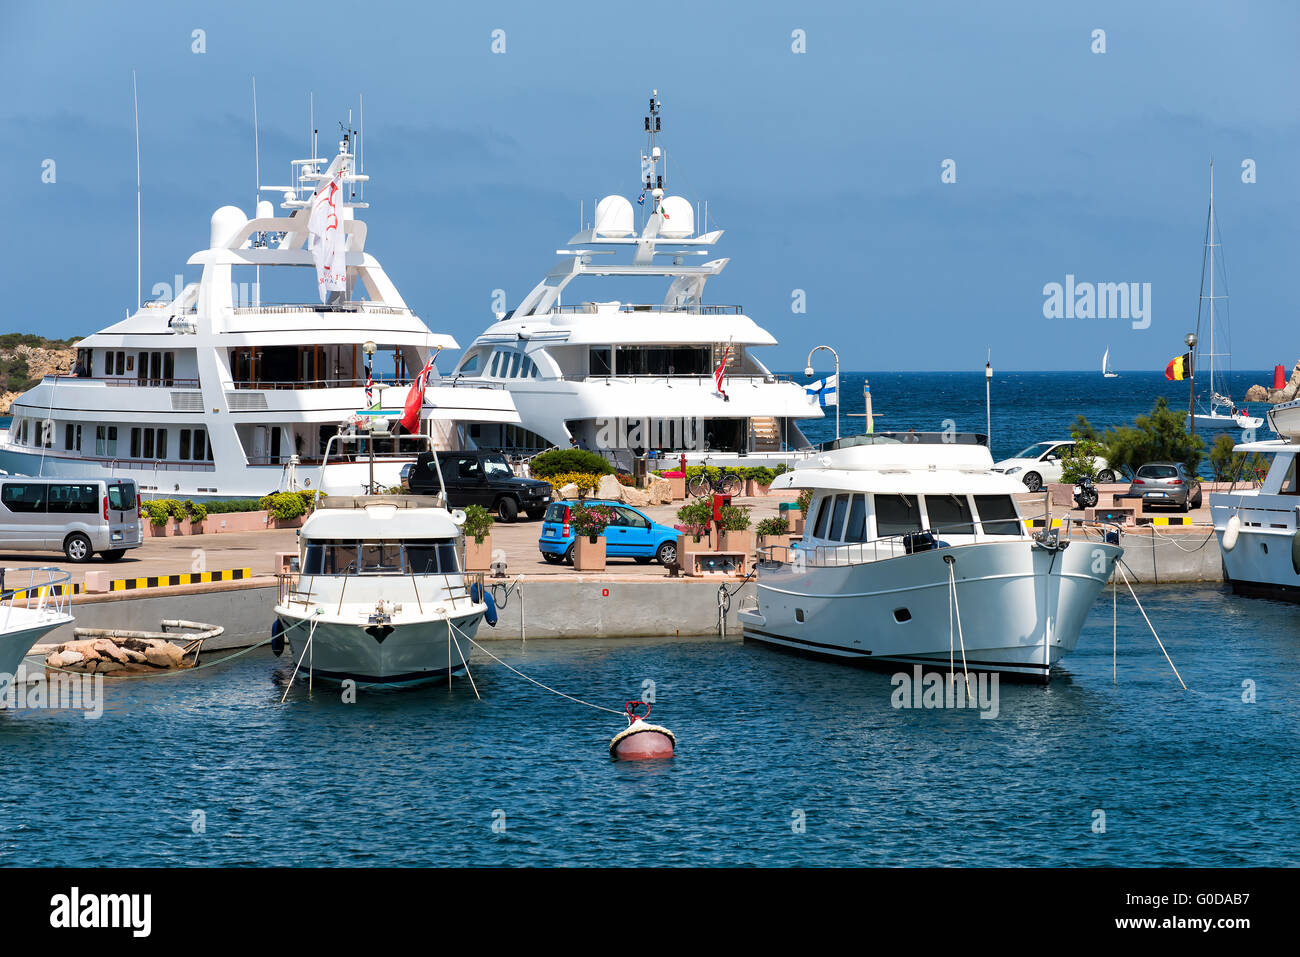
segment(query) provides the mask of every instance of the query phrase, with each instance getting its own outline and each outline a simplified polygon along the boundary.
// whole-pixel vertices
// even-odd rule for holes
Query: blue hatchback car
[[[618,518],[605,529],[606,557],[630,557],[643,564],[654,560],[665,566],[675,564],[677,559],[677,531],[671,527],[656,523],[638,510],[618,502],[603,500],[586,500],[585,505],[603,505],[613,509]],[[575,537],[569,521],[573,500],[550,503],[544,517],[539,540],[539,548],[544,559],[553,564],[572,562]]]

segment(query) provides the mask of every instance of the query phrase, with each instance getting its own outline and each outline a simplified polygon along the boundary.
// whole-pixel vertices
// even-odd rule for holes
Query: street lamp
[[[368,494],[374,494],[375,486],[374,479],[373,416],[368,415],[366,419],[367,431],[367,443],[369,456],[369,475]],[[368,339],[362,346],[366,359],[367,382],[371,379],[373,357],[377,350],[376,342]]]
[[[839,383],[838,379],[839,373],[839,360],[837,352],[831,347],[827,345],[820,345],[813,348],[808,355],[805,377],[811,378],[814,373],[812,365],[813,354],[821,350],[825,350],[831,353],[834,359],[835,377],[836,437],[836,443],[840,441],[840,420]]]
[[[1189,357],[1191,361],[1191,371],[1189,377],[1189,433],[1193,438],[1195,435],[1194,406],[1194,384],[1196,363],[1194,355],[1194,351],[1198,341],[1196,333],[1188,333],[1185,337],[1185,343],[1189,350]]]
[[[991,365],[991,355],[986,363],[985,371],[986,389],[986,440],[991,450],[991,381],[993,377],[993,371]]]

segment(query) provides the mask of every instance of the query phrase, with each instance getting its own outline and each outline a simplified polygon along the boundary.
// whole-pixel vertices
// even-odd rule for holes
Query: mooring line
[[[285,690],[280,703],[283,704],[291,688],[302,663],[307,657],[311,650],[316,624],[318,619],[314,617],[310,619],[303,619],[299,624],[306,620],[311,620],[311,626],[307,643],[303,653],[300,657],[291,676],[290,682],[286,686]]]
[[[956,591],[954,567],[956,562],[949,556],[945,556],[945,560],[948,564],[950,581],[950,674],[952,665],[951,656],[952,634],[952,607],[956,609],[956,618],[957,632],[960,643],[964,677],[968,699],[971,694],[969,675],[964,645],[964,637],[960,617],[960,609]]]
[[[464,637],[471,645],[514,673],[543,689],[567,699],[586,706],[613,714],[624,715],[626,711],[618,711],[583,700],[550,687],[518,670],[488,651],[471,637],[449,621],[450,626]]]
[[[1161,650],[1174,672],[1184,690],[1188,690],[1186,685],[1164,646],[1145,611],[1137,597],[1127,577],[1121,569],[1121,574],[1124,579],[1132,597],[1147,623]]]

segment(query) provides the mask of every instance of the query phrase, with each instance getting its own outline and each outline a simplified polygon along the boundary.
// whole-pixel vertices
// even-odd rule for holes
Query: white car
[[[1062,481],[1063,461],[1065,454],[1077,443],[1068,441],[1043,442],[1032,445],[1010,458],[995,463],[993,471],[1020,477],[1029,491],[1037,492],[1045,485]],[[1097,456],[1096,462],[1098,468],[1097,479],[1098,484],[1114,483],[1117,475],[1104,458]]]

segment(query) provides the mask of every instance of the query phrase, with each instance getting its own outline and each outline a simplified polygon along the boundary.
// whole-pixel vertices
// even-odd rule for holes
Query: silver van
[[[80,479],[76,480],[3,476],[0,480],[0,550],[61,550],[71,562],[87,562],[97,551],[106,562],[122,559],[126,549],[141,546],[142,538],[139,496],[134,479]]]

